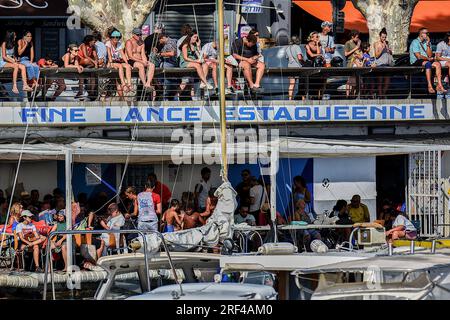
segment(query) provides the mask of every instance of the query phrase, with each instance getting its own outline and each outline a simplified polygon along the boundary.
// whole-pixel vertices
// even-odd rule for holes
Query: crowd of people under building
[[[31,32],[25,31],[20,39],[14,31],[8,30],[1,45],[0,56],[0,68],[12,68],[12,93],[18,94],[18,78],[22,78],[22,89],[27,92],[34,91],[41,91],[44,97],[52,84],[56,88],[49,100],[55,100],[67,88],[63,78],[42,80],[39,76],[41,69],[62,67],[76,70],[80,74],[78,91],[75,98],[89,98],[93,100],[108,94],[108,91],[100,92],[98,79],[83,74],[85,69],[114,68],[118,73],[118,78],[113,85],[118,96],[122,97],[137,90],[132,81],[132,69],[137,69],[140,84],[152,99],[180,99],[182,92],[188,92],[193,96],[193,77],[184,77],[177,79],[155,78],[155,68],[194,68],[202,89],[213,90],[217,93],[218,80],[217,76],[218,64],[218,41],[213,41],[202,45],[199,35],[190,25],[184,24],[178,39],[169,36],[162,25],[157,25],[153,33],[144,39],[140,28],[133,29],[131,38],[123,40],[123,33],[111,26],[104,36],[98,32],[85,36],[80,44],[70,44],[65,55],[57,59],[46,57],[37,60]],[[360,33],[356,30],[351,31],[349,40],[345,43],[344,50],[346,62],[336,54],[336,46],[332,34],[332,23],[324,21],[321,32],[311,32],[307,39],[304,55],[300,45],[300,37],[293,36],[285,54],[289,68],[345,66],[353,68],[368,67],[384,67],[393,66],[394,61],[386,29],[381,30],[379,40],[372,44],[361,42]],[[265,68],[264,58],[259,43],[259,32],[253,28],[249,33],[235,40],[231,45],[230,54],[225,58],[226,94],[234,93],[237,85],[233,78],[233,68],[240,68],[250,90],[257,93],[261,88],[261,82]],[[412,41],[409,50],[411,65],[425,67],[429,93],[435,93],[431,71],[435,68],[437,84],[435,89],[439,92],[445,92],[441,71],[442,67],[450,67],[450,31],[437,46],[437,50],[433,54],[429,34],[426,28],[420,28],[418,37]],[[362,90],[376,90],[380,96],[386,93],[390,83],[390,77],[384,77],[376,83],[364,82]],[[354,94],[357,86],[355,77],[349,77],[346,87],[347,96]],[[294,98],[294,88],[299,77],[293,76],[289,78],[288,96],[290,100]],[[162,92],[162,96],[157,97],[156,91]],[[254,76],[252,69],[257,69]],[[444,80],[449,82],[447,75]]]
[[[200,172],[201,178],[192,191],[182,192],[180,199],[175,199],[170,188],[158,179],[155,173],[150,174],[142,191],[138,192],[134,186],[130,186],[121,192],[119,197],[110,198],[104,191],[88,199],[87,193],[80,193],[72,204],[72,217],[71,224],[73,230],[99,230],[99,235],[92,237],[91,246],[95,247],[94,258],[84,260],[82,264],[86,269],[93,265],[99,257],[107,254],[110,247],[110,235],[100,230],[133,230],[171,232],[199,227],[205,224],[214,212],[218,199],[215,194],[216,189],[211,182],[211,170],[205,166]],[[21,246],[16,249],[32,253],[36,271],[42,270],[39,259],[42,246],[50,245],[55,254],[60,254],[66,271],[66,235],[59,235],[51,239],[49,245],[46,236],[52,231],[63,231],[67,229],[65,197],[60,189],[56,188],[52,194],[48,194],[41,198],[38,190],[22,191],[19,198],[8,196],[0,189],[0,230],[16,237]],[[312,229],[297,230],[293,234],[279,232],[279,239],[296,242],[300,249],[310,250],[309,244],[316,239],[336,243],[348,240],[353,224],[369,222],[371,217],[367,206],[362,203],[360,195],[354,195],[348,204],[346,200],[338,200],[328,216],[337,218],[335,223],[349,226],[336,231]],[[234,218],[234,224],[246,224],[252,226],[265,226],[271,224],[270,199],[270,182],[262,175],[258,180],[247,168],[241,172],[242,181],[234,187],[237,193],[238,206]],[[277,212],[274,223],[281,225],[291,223],[312,224],[317,218],[317,213],[313,210],[312,198],[305,179],[301,176],[294,176],[289,206],[282,212]],[[416,228],[403,214],[404,208],[396,208],[389,200],[385,200],[377,217],[379,223],[385,226],[388,242],[405,237],[412,239],[416,237]],[[132,240],[138,234],[124,234],[125,242]],[[252,241],[253,248],[262,244],[256,241]],[[121,242],[118,238],[116,245]]]

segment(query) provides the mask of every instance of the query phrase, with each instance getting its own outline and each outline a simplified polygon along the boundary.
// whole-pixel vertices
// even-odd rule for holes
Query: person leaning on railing
[[[73,68],[77,70],[80,74],[82,73],[84,69],[79,63],[80,58],[78,54],[79,50],[78,45],[76,44],[70,44],[68,47],[67,53],[62,57],[62,60],[64,64],[64,68]],[[82,79],[79,79],[79,90],[75,97],[76,98],[80,98],[83,94],[83,83]]]
[[[413,40],[410,46],[410,61],[411,65],[416,66],[424,66],[426,70],[426,77],[428,85],[428,92],[431,94],[436,93],[433,87],[431,73],[433,67],[436,71],[436,75],[438,84],[436,87],[437,91],[442,92],[446,92],[442,84],[441,73],[441,64],[433,58],[433,53],[431,47],[431,42],[429,37],[429,33],[426,27],[419,30],[419,34],[417,38]]]
[[[41,81],[43,82],[42,89],[42,96],[44,100],[45,98],[48,90],[54,83],[57,87],[53,94],[52,97],[48,98],[48,100],[53,101],[65,91],[66,87],[64,79],[60,78],[56,79],[46,79],[44,84],[44,80],[42,78]],[[58,64],[54,63],[53,59],[46,57],[47,58],[43,58],[38,61],[38,66],[43,69],[48,68],[58,68]]]

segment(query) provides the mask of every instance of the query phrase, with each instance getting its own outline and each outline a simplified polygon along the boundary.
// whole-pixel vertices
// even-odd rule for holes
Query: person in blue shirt
[[[431,95],[436,92],[433,87],[431,76],[431,69],[435,67],[438,84],[436,87],[437,91],[442,92],[446,92],[442,84],[441,77],[441,64],[434,59],[428,30],[425,28],[420,28],[418,38],[413,40],[410,46],[410,64],[414,66],[424,66],[426,70],[426,77],[428,85],[428,91]]]

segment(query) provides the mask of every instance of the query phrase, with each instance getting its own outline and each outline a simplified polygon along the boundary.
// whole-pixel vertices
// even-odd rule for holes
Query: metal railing
[[[149,292],[151,287],[149,268],[147,243],[145,235],[150,234],[156,234],[161,240],[163,246],[168,258],[169,264],[174,275],[175,282],[179,284],[180,290],[180,295],[183,295],[182,285],[178,278],[174,265],[172,261],[168,247],[162,233],[155,231],[150,231],[138,230],[76,230],[56,231],[50,232],[47,236],[47,243],[45,256],[46,256],[44,272],[44,277],[43,300],[46,300],[47,295],[48,273],[50,267],[50,269],[53,300],[56,300],[53,269],[52,264],[49,264],[51,249],[51,238],[58,235],[71,235],[69,236],[77,235],[96,234],[96,235],[105,233],[110,234],[139,234],[142,238],[144,254],[144,259],[146,272],[147,288]],[[72,252],[68,252],[68,254],[72,254]],[[108,274],[110,272],[105,269]]]
[[[248,87],[244,78],[242,70],[234,69],[232,84],[234,92],[227,95],[227,99],[289,100],[289,85],[295,80],[292,96],[292,100],[387,99],[434,98],[437,94],[428,94],[424,67],[406,67],[360,68],[314,68],[310,67],[298,68],[266,68],[261,83],[261,90],[253,93]],[[97,69],[85,69],[81,74],[70,68],[45,68],[41,70],[39,88],[36,92],[35,101],[45,101],[60,100],[73,101],[78,93],[83,93],[80,99],[96,101],[130,100],[135,101],[172,100],[217,99],[217,92],[213,90],[199,90],[200,80],[194,68],[156,68],[153,84],[155,91],[146,90],[139,79],[137,69],[133,69],[132,76],[132,91],[123,93],[117,85],[120,84],[118,71],[114,69],[103,68]],[[27,98],[31,101],[31,93],[21,92],[17,95],[13,94],[11,90],[12,69],[4,68],[0,70],[0,101],[21,101]],[[448,74],[447,68],[443,68],[443,78]],[[208,75],[208,81],[212,84],[211,70]]]

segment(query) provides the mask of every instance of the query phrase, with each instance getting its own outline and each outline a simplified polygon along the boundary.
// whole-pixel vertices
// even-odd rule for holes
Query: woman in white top
[[[117,82],[117,88],[119,96],[123,97],[123,92],[127,93],[128,92],[132,91],[131,76],[132,67],[128,63],[128,59],[123,49],[122,43],[120,40],[122,37],[121,33],[116,30],[111,33],[110,40],[105,44],[107,48],[108,52],[108,67],[111,67],[117,69],[119,73],[120,84]]]

